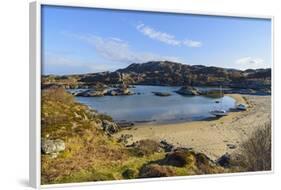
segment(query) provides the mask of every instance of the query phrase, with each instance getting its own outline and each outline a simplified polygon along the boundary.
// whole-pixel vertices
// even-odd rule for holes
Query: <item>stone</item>
[[[65,144],[63,140],[59,139],[53,140],[43,139],[41,142],[41,149],[44,154],[55,154],[57,153],[65,150]]]
[[[227,147],[230,149],[234,149],[238,147],[234,144],[227,144]]]
[[[102,126],[103,130],[107,133],[106,134],[110,135],[115,133],[119,131],[119,128],[116,123],[106,120],[103,120],[102,122]]]
[[[127,145],[128,144],[131,139],[132,141],[133,135],[129,134],[123,134],[118,138],[118,142],[123,143],[125,145]]]
[[[164,149],[165,152],[171,152],[174,148],[174,146],[173,145],[168,143],[166,140],[162,140],[161,142],[160,140],[160,146],[163,150]]]
[[[229,167],[230,166],[230,162],[231,158],[230,160],[230,154],[226,153],[220,157],[217,161],[217,163],[221,166],[225,167]]]
[[[144,139],[133,143],[132,145],[135,149],[137,156],[147,156],[157,152],[161,152],[162,150],[161,146],[160,148],[160,143],[150,139]]]

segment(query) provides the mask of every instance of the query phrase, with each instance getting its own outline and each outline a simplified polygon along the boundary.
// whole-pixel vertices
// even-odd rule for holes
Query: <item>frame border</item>
[[[275,109],[274,105],[275,99],[274,92],[275,82],[274,78],[275,74],[274,65],[274,56],[275,52],[274,43],[274,30],[275,20],[273,15],[257,15],[239,14],[222,12],[192,11],[185,9],[159,9],[119,5],[107,5],[108,3],[104,2],[90,1],[92,2],[85,1],[77,2],[62,0],[61,1],[39,0],[29,3],[29,61],[30,59],[29,68],[29,84],[30,88],[29,103],[30,108],[29,112],[29,182],[31,187],[38,189],[44,188],[67,187],[98,185],[104,185],[119,184],[134,183],[158,181],[174,180],[195,179],[202,178],[225,177],[270,174],[274,174],[275,162],[274,156],[275,150],[275,145],[274,141],[275,137],[274,131],[275,125],[274,117]],[[138,11],[156,13],[164,13],[187,14],[203,16],[233,17],[238,18],[268,19],[271,20],[271,87],[272,91],[271,96],[271,124],[272,122],[271,139],[272,143],[271,160],[272,165],[271,170],[267,171],[247,172],[220,174],[211,174],[187,176],[180,176],[156,178],[141,179],[119,180],[73,183],[57,184],[41,185],[41,145],[40,141],[41,131],[41,52],[41,11],[43,6],[55,6],[79,8],[90,8],[103,9],[117,11]]]

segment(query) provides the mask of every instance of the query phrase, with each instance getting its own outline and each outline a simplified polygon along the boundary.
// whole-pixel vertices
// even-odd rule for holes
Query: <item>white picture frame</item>
[[[176,180],[200,178],[242,175],[267,174],[274,172],[274,122],[274,62],[274,35],[273,31],[274,25],[274,17],[266,15],[246,15],[222,13],[199,11],[178,10],[156,9],[147,9],[136,7],[114,6],[110,6],[99,3],[93,1],[92,3],[77,2],[57,1],[58,2],[43,0],[30,3],[30,19],[29,17],[30,25],[29,30],[30,44],[30,83],[29,81],[30,89],[30,95],[29,99],[30,103],[30,115],[29,122],[30,120],[29,135],[29,170],[30,185],[35,188],[62,187],[73,186],[105,184],[131,183],[164,180],[160,178],[139,179],[127,180],[110,181],[92,182],[74,183],[66,184],[41,185],[41,165],[40,161],[41,151],[40,135],[41,129],[41,7],[45,5],[56,6],[60,6],[88,8],[97,8],[117,10],[144,11],[152,12],[171,13],[193,14],[197,15],[220,16],[250,18],[255,18],[270,19],[272,27],[272,40],[271,38],[272,45],[271,49],[272,55],[272,60],[271,67],[273,71],[272,74],[272,95],[271,99],[272,105],[271,109],[272,121],[272,171],[265,171],[240,173],[220,174],[216,174],[196,176],[169,177],[164,179],[165,180]]]

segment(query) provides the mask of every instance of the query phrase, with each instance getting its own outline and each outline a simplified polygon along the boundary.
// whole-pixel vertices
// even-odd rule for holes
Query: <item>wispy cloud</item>
[[[183,44],[189,47],[201,47],[202,46],[202,42],[191,40],[186,40],[182,42]]]
[[[151,27],[144,24],[140,24],[136,26],[136,28],[137,30],[146,36],[147,36],[152,39],[159,41],[166,44],[175,46],[179,46],[196,47],[200,47],[202,46],[202,42],[188,39],[184,40],[178,40],[174,35],[166,33],[167,32],[158,31],[155,29]]]
[[[181,44],[182,43],[174,38],[176,37],[172,35],[164,32],[157,31],[154,29],[150,27],[143,24],[138,24],[136,28],[142,33],[150,38],[154,39],[159,41],[170,45],[174,45],[177,46]]]
[[[248,69],[250,68],[255,69],[260,68],[264,68],[268,67],[264,60],[260,58],[256,58],[252,57],[248,56],[250,57],[244,57],[240,58],[235,61],[235,64],[242,69]]]
[[[79,39],[93,47],[96,52],[101,56],[106,59],[111,61],[115,61],[124,63],[136,63],[159,60],[158,61],[164,60],[175,61],[179,62],[182,61],[180,58],[171,56],[164,56],[152,53],[135,51],[130,47],[129,43],[118,38],[114,37],[110,37],[106,38],[95,35],[87,34],[88,35],[82,34],[84,35],[71,34],[71,36],[74,36]]]

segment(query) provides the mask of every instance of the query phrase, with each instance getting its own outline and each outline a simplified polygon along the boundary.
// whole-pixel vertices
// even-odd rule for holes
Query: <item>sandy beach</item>
[[[260,126],[269,121],[271,117],[271,96],[262,96],[248,95],[230,94],[229,96],[235,99],[237,103],[245,103],[249,105],[248,111],[233,111],[227,116],[213,120],[196,121],[183,123],[169,124],[143,124],[135,126],[130,129],[125,129],[114,135],[117,138],[124,134],[130,134],[134,137],[128,142],[131,143],[143,139],[152,139],[158,141],[164,140],[176,146],[192,148],[196,151],[202,152],[209,156],[210,158],[215,160],[227,152],[230,153],[236,150],[239,150],[239,145],[245,140],[250,137],[253,132]],[[229,147],[233,145],[237,147],[232,149]]]

